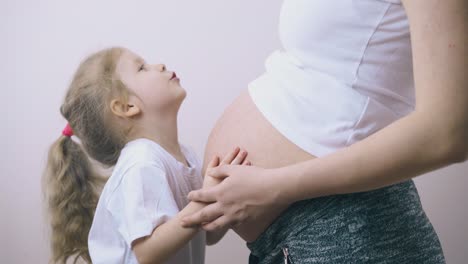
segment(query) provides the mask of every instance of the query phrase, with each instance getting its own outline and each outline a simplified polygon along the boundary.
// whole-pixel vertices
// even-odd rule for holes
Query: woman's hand
[[[215,155],[208,165],[207,168],[205,178],[204,176],[203,188],[210,187],[214,186],[218,184],[222,181],[222,178],[218,178],[212,177],[208,175],[210,171],[214,168],[218,167],[220,165],[245,165],[250,166],[251,162],[247,160],[248,151],[242,150],[238,146],[219,163],[219,157]]]
[[[267,213],[270,209],[278,206],[279,189],[275,184],[275,169],[265,169],[253,166],[223,165],[215,168],[211,168],[206,174],[210,176],[223,181],[216,186],[191,192],[188,196],[190,200],[207,203],[212,203],[201,210],[193,214],[186,217],[182,220],[183,226],[191,226],[201,224],[204,230],[208,231],[212,231],[230,227],[235,227],[247,221],[256,219]]]

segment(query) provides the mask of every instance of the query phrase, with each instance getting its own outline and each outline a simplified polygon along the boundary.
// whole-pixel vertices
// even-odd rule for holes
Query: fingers
[[[218,156],[214,156],[207,166],[207,168],[213,168],[218,166],[219,164],[219,158]]]
[[[243,150],[240,150],[240,151],[236,156],[233,161],[231,161],[230,165],[239,165],[243,163],[245,161],[248,154],[247,151]]]
[[[234,221],[230,221],[225,215],[222,215],[212,222],[203,224],[202,227],[205,231],[216,231],[221,229],[228,228],[232,226],[234,226]]]
[[[221,165],[225,164],[228,165],[226,164],[231,164],[231,163],[236,157],[239,153],[240,149],[239,147],[236,147],[233,151],[226,156],[225,157],[221,162]]]
[[[217,187],[213,187],[205,189],[200,189],[195,191],[191,191],[187,196],[189,200],[199,202],[209,203],[216,202],[217,200],[215,196],[215,192]]]
[[[230,165],[223,165],[216,168],[210,169],[211,170],[207,171],[207,175],[218,179],[223,179],[230,176]]]
[[[246,162],[247,164],[246,158],[248,154],[248,152],[244,150],[242,150],[238,147],[237,147],[223,159],[222,160],[219,165],[247,165]]]
[[[245,159],[243,163],[241,164],[246,166],[250,166],[253,164],[251,162],[246,159]]]
[[[223,215],[221,208],[218,203],[214,203],[209,205],[208,205],[199,211],[191,215],[187,216],[182,219],[182,226],[187,227],[191,226],[200,225],[203,223],[209,223]]]

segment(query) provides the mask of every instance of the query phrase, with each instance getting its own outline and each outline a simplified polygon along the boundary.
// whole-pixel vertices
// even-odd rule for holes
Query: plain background
[[[59,107],[70,79],[80,61],[87,55],[102,48],[115,45],[128,47],[138,53],[151,63],[164,62],[169,69],[176,71],[188,95],[180,110],[179,121],[180,138],[182,142],[194,146],[201,158],[209,132],[225,107],[257,76],[263,71],[264,60],[269,53],[280,46],[277,33],[278,16],[282,0],[232,1],[207,0],[203,1],[183,1],[179,0],[163,1],[72,1],[2,0],[0,4],[0,82],[2,91],[3,109],[1,134],[0,235],[0,263],[46,263],[49,255],[46,223],[44,219],[40,179],[45,162],[48,147],[59,135],[66,122],[59,114]],[[424,207],[441,239],[448,263],[465,263],[468,258],[468,238],[467,179],[468,163],[451,166],[416,179]],[[231,232],[218,245],[207,248],[207,263],[247,263],[248,252],[243,241]]]

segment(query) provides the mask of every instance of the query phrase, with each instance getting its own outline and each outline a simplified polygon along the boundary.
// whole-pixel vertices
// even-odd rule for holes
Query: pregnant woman
[[[333,0],[327,1],[285,0],[281,11],[279,29],[283,49],[273,52],[266,61],[266,72],[252,83],[225,111],[214,127],[206,148],[205,163],[214,155],[223,156],[236,145],[246,149],[254,166],[248,167],[226,165],[209,171],[209,175],[224,180],[214,187],[193,192],[188,197],[193,200],[211,203],[201,211],[186,218],[185,225],[202,224],[207,231],[231,226],[246,242],[251,252],[249,263],[444,263],[444,256],[437,236],[422,207],[412,178],[434,169],[466,160],[468,155],[468,81],[466,71],[468,67],[468,2],[464,0]]]

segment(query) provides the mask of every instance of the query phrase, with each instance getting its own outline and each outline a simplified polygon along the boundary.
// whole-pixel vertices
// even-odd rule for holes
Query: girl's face
[[[142,112],[163,113],[169,110],[177,110],[186,96],[186,91],[180,86],[180,82],[173,71],[168,71],[164,64],[147,64],[141,57],[126,49],[121,56],[117,65],[117,71],[122,81],[133,94],[132,96],[136,96],[141,103]]]

